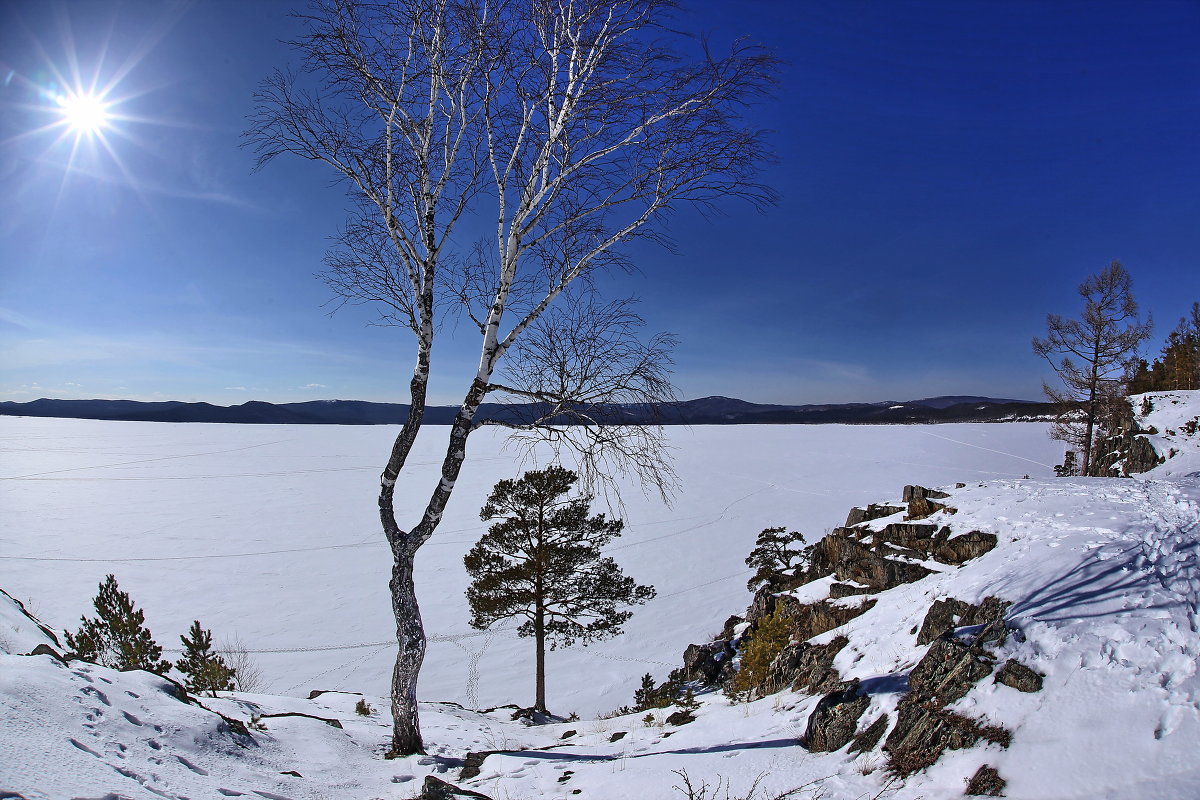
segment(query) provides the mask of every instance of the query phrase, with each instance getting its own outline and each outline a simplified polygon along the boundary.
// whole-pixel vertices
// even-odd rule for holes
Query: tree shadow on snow
[[[1085,563],[1063,573],[1030,592],[1010,607],[1006,616],[1010,618],[1021,617],[1043,622],[1061,622],[1075,619],[1098,618],[1132,612],[1170,608],[1174,603],[1167,602],[1145,603],[1150,574],[1129,567],[1128,562],[1122,559],[1114,559],[1108,562],[1096,560]]]

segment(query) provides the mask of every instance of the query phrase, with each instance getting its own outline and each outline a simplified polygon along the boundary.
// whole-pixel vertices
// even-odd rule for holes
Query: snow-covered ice
[[[626,495],[627,531],[612,553],[631,575],[658,586],[658,598],[636,611],[625,636],[607,643],[550,653],[551,708],[584,715],[580,722],[526,728],[503,709],[484,714],[455,705],[529,704],[531,644],[503,630],[484,635],[467,628],[461,557],[482,530],[477,511],[493,482],[520,469],[488,431],[477,437],[443,527],[418,558],[418,589],[432,643],[420,686],[429,756],[385,761],[388,647],[387,551],[379,541],[371,506],[388,431],[378,428],[171,425],[1,418],[0,585],[51,626],[75,629],[104,573],[115,572],[162,644],[175,643],[194,617],[221,635],[235,632],[260,653],[273,695],[233,695],[203,702],[232,719],[264,718],[250,745],[225,729],[219,717],[171,698],[156,677],[39,657],[0,655],[0,788],[29,797],[412,797],[429,773],[498,798],[680,798],[678,769],[741,796],[757,778],[764,793],[806,784],[827,799],[875,797],[889,785],[880,753],[810,754],[796,742],[818,698],[785,692],[740,705],[706,693],[697,723],[677,728],[631,716],[598,721],[595,714],[629,702],[641,672],[664,678],[686,644],[706,640],[749,601],[743,560],[761,528],[782,524],[816,538],[843,521],[850,505],[898,500],[902,484],[945,488],[957,513],[933,520],[998,535],[998,548],[964,565],[882,593],[873,609],[836,630],[851,639],[835,660],[840,673],[873,688],[862,724],[895,707],[906,675],[923,653],[913,634],[933,599],[950,596],[973,603],[991,594],[1013,602],[1007,618],[1014,631],[1000,652],[1045,674],[1045,689],[1026,695],[986,678],[951,708],[1012,730],[1012,746],[987,745],[947,753],[938,764],[883,792],[895,798],[961,797],[965,780],[984,762],[999,769],[1011,798],[1200,798],[1200,552],[1200,483],[1175,460],[1135,479],[1050,478],[1062,452],[1041,424],[720,427],[671,430],[684,489],[670,510],[633,492]],[[45,635],[0,594],[0,645],[24,653]],[[423,441],[400,514],[411,516],[436,477],[434,429]],[[488,757],[478,778],[458,781],[458,766],[467,751],[526,750]],[[307,717],[271,717],[288,711],[340,720],[341,729]],[[356,693],[363,691],[376,714],[355,715]],[[310,688],[345,690],[302,700]]]

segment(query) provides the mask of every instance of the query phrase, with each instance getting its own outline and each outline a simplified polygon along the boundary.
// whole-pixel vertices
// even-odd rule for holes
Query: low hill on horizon
[[[1049,403],[973,396],[941,396],[901,402],[784,405],[755,403],[728,397],[712,396],[654,406],[617,406],[604,410],[607,421],[631,424],[813,424],[977,422],[1040,417],[1051,412]],[[239,405],[221,406],[204,402],[107,400],[64,400],[43,398],[28,402],[0,401],[0,416],[23,416],[128,421],[232,423],[237,424],[328,424],[351,425],[402,424],[408,415],[408,404],[345,400],[320,400],[286,403],[251,401]],[[519,423],[536,416],[539,408],[535,404],[483,404],[479,419]],[[428,406],[424,422],[434,425],[450,425],[458,408],[451,406]]]

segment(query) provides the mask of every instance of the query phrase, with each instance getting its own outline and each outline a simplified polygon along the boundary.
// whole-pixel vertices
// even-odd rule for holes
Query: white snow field
[[[550,653],[549,705],[563,714],[578,709],[584,721],[537,727],[512,722],[506,709],[483,714],[441,700],[474,707],[531,701],[530,643],[504,631],[479,636],[467,627],[461,556],[483,529],[476,512],[494,481],[521,469],[488,432],[478,435],[444,526],[419,556],[418,582],[427,628],[435,636],[421,681],[427,756],[385,761],[390,623],[386,592],[387,558],[373,519],[374,474],[389,442],[382,428],[178,425],[0,418],[0,585],[52,627],[75,629],[104,573],[115,572],[167,647],[197,617],[220,637],[235,631],[252,649],[293,651],[259,654],[273,695],[236,694],[203,702],[231,718],[264,717],[252,743],[228,732],[219,717],[171,698],[156,677],[38,656],[0,655],[0,798],[410,798],[430,773],[495,798],[683,798],[681,772],[721,789],[712,799],[745,797],[757,779],[760,797],[810,783],[798,798],[956,798],[979,765],[992,764],[1007,781],[1006,797],[1134,800],[1200,798],[1200,479],[1184,471],[1199,437],[1173,434],[1179,455],[1143,478],[1061,479],[1049,477],[1062,452],[1040,424],[905,426],[736,426],[672,430],[683,488],[671,510],[632,492],[626,495],[627,531],[612,552],[628,573],[660,590],[616,641]],[[900,783],[890,781],[880,752],[814,754],[796,742],[819,698],[786,692],[734,706],[718,694],[703,694],[697,722],[677,728],[641,722],[642,714],[597,721],[595,713],[629,703],[641,672],[663,679],[688,643],[706,641],[749,601],[743,560],[759,530],[775,523],[803,530],[813,540],[843,521],[850,506],[896,499],[907,482],[944,488],[957,512],[931,521],[996,533],[998,548],[964,565],[882,593],[872,610],[813,641],[850,637],[834,663],[841,674],[873,688],[863,724],[896,707],[907,672],[924,653],[912,632],[937,597],[1010,599],[1008,624],[1015,632],[998,651],[1045,674],[1044,690],[1026,695],[986,678],[950,708],[1010,729],[1013,743],[947,752],[938,763]],[[0,650],[25,654],[45,637],[13,603],[0,594]],[[441,430],[424,437],[413,479],[428,488]],[[478,778],[459,780],[461,760],[469,750],[523,750],[488,757]],[[305,701],[309,688],[365,692],[375,714],[355,715],[356,694],[330,693]],[[1200,393],[1181,393],[1174,411],[1183,423],[1200,412]],[[287,711],[339,720],[341,729],[307,717],[269,717]]]
[[[256,655],[272,693],[304,696],[314,688],[387,693],[396,644],[388,590],[390,554],[379,530],[376,501],[378,477],[397,429],[391,427],[179,424],[0,417],[0,586],[56,626],[75,630],[102,580],[110,571],[146,614],[147,625],[165,647],[174,649],[194,618],[211,628],[217,641],[235,633],[250,649],[285,651]],[[932,484],[1051,474],[1062,446],[1047,439],[1041,423],[928,426],[720,426],[670,429],[682,487],[671,508],[631,487],[624,493],[626,530],[609,550],[630,576],[657,587],[658,598],[636,610],[623,638],[548,654],[548,702],[555,712],[593,716],[628,703],[643,672],[664,678],[689,642],[705,641],[749,602],[745,558],[762,528],[781,524],[803,532],[813,541],[844,521],[849,507],[896,493],[904,483]],[[462,557],[487,528],[477,515],[496,480],[519,476],[522,468],[498,431],[483,429],[471,436],[469,457],[441,527],[418,556],[416,581],[426,628],[432,639],[421,679],[421,697],[482,707],[507,703],[533,704],[532,641],[508,632],[483,633],[469,628]],[[415,520],[437,476],[448,427],[426,427],[397,492],[398,520]]]

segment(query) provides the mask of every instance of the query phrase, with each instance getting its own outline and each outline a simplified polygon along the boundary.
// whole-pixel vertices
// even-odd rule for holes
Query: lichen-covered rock
[[[1012,659],[1008,659],[997,673],[995,678],[996,682],[1010,687],[1022,692],[1030,693],[1040,691],[1043,686],[1043,676],[1032,669]]]
[[[803,741],[806,748],[812,752],[833,752],[848,744],[854,736],[858,721],[871,702],[868,696],[859,694],[859,681],[856,679],[843,684],[820,700],[810,715]]]

